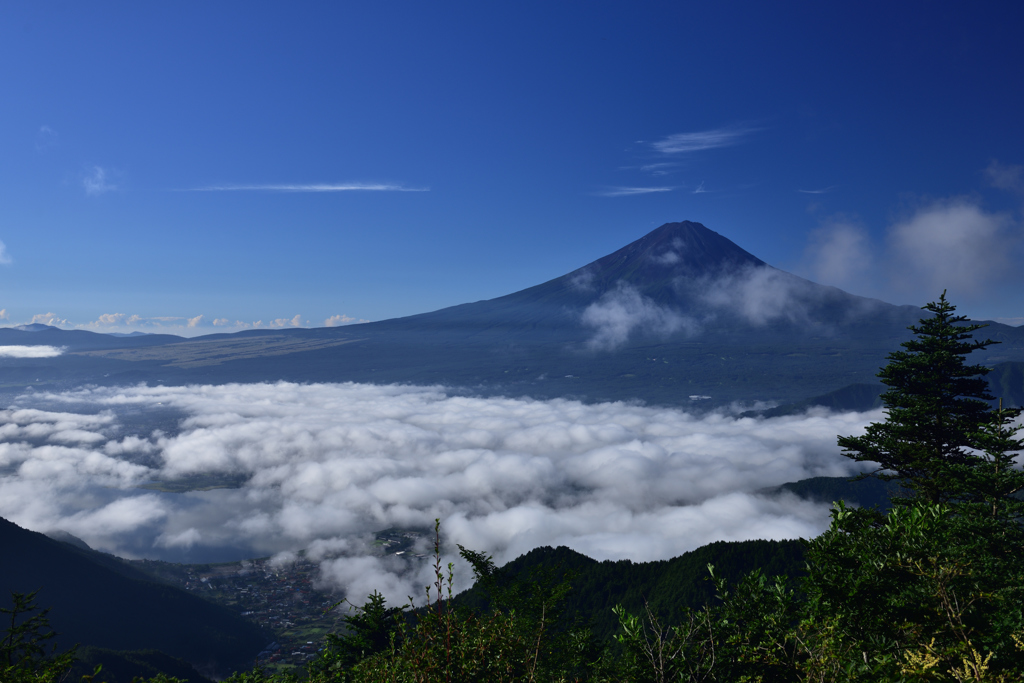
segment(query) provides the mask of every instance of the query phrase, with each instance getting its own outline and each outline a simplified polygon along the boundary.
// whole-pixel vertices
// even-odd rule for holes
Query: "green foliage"
[[[327,634],[325,647],[318,657],[307,666],[311,678],[327,678],[333,675],[338,675],[369,656],[382,652],[392,646],[395,639],[401,635],[400,625],[404,617],[403,608],[387,608],[385,597],[376,591],[369,596],[362,607],[351,606],[354,611],[352,615],[344,618],[347,632],[343,634]],[[330,609],[338,608],[339,602]]]
[[[885,518],[839,505],[834,511],[830,530],[808,543],[808,560],[811,570],[803,588],[807,595],[805,623],[819,640],[828,631],[833,649],[859,656],[868,669],[861,674],[864,680],[928,680],[913,668],[927,660],[929,675],[948,675],[980,653],[987,658],[990,675],[1024,671],[1024,661],[1013,640],[1024,628],[1020,607],[1024,592],[1024,535],[1020,526],[987,516],[966,514],[955,506],[918,503],[894,508]]]
[[[61,680],[67,672],[74,660],[74,650],[57,655],[53,646],[48,653],[46,646],[56,635],[49,626],[48,609],[40,609],[35,605],[36,591],[28,594],[12,593],[12,608],[0,608],[0,614],[10,615],[0,649],[0,679],[6,683],[48,683]]]
[[[979,467],[960,467],[957,472],[965,481],[969,495],[969,500],[977,504],[983,513],[1010,521],[1024,519],[1024,503],[1015,495],[1024,489],[1024,474],[1014,463],[1015,454],[1024,451],[1024,439],[1016,438],[1021,428],[1014,423],[1021,414],[1021,409],[1003,409],[1001,400],[999,409],[992,412],[974,435],[974,447],[982,453],[977,457],[983,462]]]

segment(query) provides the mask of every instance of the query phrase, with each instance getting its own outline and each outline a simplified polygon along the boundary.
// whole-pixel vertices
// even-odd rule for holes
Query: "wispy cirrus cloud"
[[[56,146],[58,141],[58,136],[57,132],[47,125],[42,125],[37,132],[35,147],[38,152],[44,152]]]
[[[812,194],[824,194],[829,192],[833,190],[838,186],[833,185],[825,188],[811,190],[797,189],[797,193]]]
[[[655,175],[661,175],[668,174],[672,168],[676,168],[677,164],[672,162],[659,162],[657,163],[647,164],[640,167],[640,170]]]
[[[1003,164],[996,160],[992,160],[990,164],[985,171],[985,175],[992,186],[1001,189],[1006,190],[1020,194],[1024,194],[1024,166],[1020,165]]]
[[[629,196],[673,191],[671,187],[614,187],[601,191],[594,193],[598,196],[611,197]]]
[[[400,184],[380,183],[356,183],[324,183],[302,184],[253,184],[247,185],[237,184],[212,185],[193,188],[188,188],[182,191],[207,192],[233,192],[237,191],[264,192],[305,192],[318,193],[360,191],[383,192],[428,192],[430,188],[422,187],[408,187]]]
[[[687,133],[677,133],[651,143],[652,148],[661,153],[670,155],[685,154],[703,150],[731,146],[739,143],[743,138],[760,129],[744,126],[732,126],[714,129]]]
[[[96,196],[119,188],[111,181],[107,170],[99,166],[94,166],[86,172],[82,179],[82,184],[87,195]]]

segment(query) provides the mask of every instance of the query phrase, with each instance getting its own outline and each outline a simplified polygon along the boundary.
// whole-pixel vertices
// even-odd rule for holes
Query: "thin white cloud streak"
[[[41,345],[30,346],[10,345],[0,346],[0,357],[13,358],[48,358],[60,356],[65,350],[61,347]]]
[[[656,151],[667,155],[686,154],[704,150],[731,146],[739,143],[744,137],[759,129],[739,126],[734,126],[695,132],[673,134],[650,144]]]
[[[336,184],[324,183],[316,184],[275,184],[253,185],[217,185],[194,188],[189,188],[183,191],[208,192],[261,191],[268,192],[309,192],[313,193],[363,191],[382,192],[428,192],[430,188],[420,187],[407,187],[403,185],[382,183],[340,183]]]
[[[679,165],[674,162],[656,162],[658,163],[647,164],[640,167],[641,171],[656,176],[666,175],[672,172],[671,170]]]
[[[830,186],[822,189],[810,190],[798,189],[797,192],[807,194],[824,194],[830,192],[838,186]]]
[[[715,540],[810,537],[827,527],[827,505],[757,495],[758,489],[812,476],[838,476],[851,474],[855,465],[839,454],[834,435],[858,433],[881,413],[832,415],[823,412],[768,420],[739,419],[719,414],[696,416],[677,410],[614,403],[587,405],[568,400],[483,399],[448,396],[439,388],[357,385],[299,385],[282,383],[216,386],[101,388],[44,396],[41,400],[80,402],[44,411],[20,407],[0,414],[0,515],[34,530],[64,529],[105,550],[141,555],[240,545],[262,555],[307,548],[322,564],[324,582],[345,587],[354,601],[378,587],[392,600],[419,594],[429,568],[398,559],[374,557],[371,532],[389,527],[429,527],[441,517],[448,549],[459,543],[507,561],[539,545],[565,545],[597,559],[663,560]],[[148,479],[227,473],[247,480],[241,489],[158,495],[133,488]],[[119,415],[177,408],[186,415],[177,432],[128,434]]]
[[[606,197],[615,197],[639,195],[672,191],[672,187],[615,187],[602,191],[596,192],[595,195]]]

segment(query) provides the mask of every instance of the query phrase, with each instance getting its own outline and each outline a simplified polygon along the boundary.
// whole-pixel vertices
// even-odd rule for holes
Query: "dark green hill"
[[[856,411],[861,412],[881,407],[881,393],[885,390],[885,386],[879,383],[868,384],[856,383],[820,396],[758,412],[744,413],[745,416],[759,415],[768,418],[799,414],[816,407],[823,407],[836,412]]]
[[[505,577],[527,579],[539,571],[550,570],[559,575],[565,572],[575,573],[571,591],[565,604],[565,615],[584,625],[590,625],[596,636],[607,641],[619,627],[611,608],[620,604],[634,614],[643,611],[645,603],[659,616],[672,622],[682,607],[699,607],[714,599],[714,588],[709,579],[707,564],[713,564],[718,576],[734,581],[747,572],[760,568],[768,575],[800,576],[804,567],[802,542],[793,540],[781,541],[755,540],[740,542],[715,542],[670,560],[638,563],[627,560],[599,562],[565,547],[544,547],[535,549],[504,566],[501,571]],[[475,587],[455,597],[456,603],[475,610],[487,608],[487,597],[481,589]]]
[[[770,495],[787,492],[802,498],[823,503],[832,503],[841,500],[848,504],[863,507],[876,507],[883,511],[888,510],[891,498],[903,496],[907,493],[896,481],[887,482],[872,478],[858,480],[842,477],[814,477],[763,490],[761,493]]]
[[[0,518],[0,605],[10,607],[10,592],[26,593],[38,590],[37,605],[52,607],[49,621],[58,634],[57,642],[61,651],[76,643],[114,650],[140,650],[155,649],[188,662],[201,671],[220,676],[251,666],[255,656],[271,639],[257,627],[226,608],[208,602],[172,586],[142,580],[143,575],[132,567],[115,568],[116,557],[104,562],[96,562],[95,552],[76,547],[24,529]]]

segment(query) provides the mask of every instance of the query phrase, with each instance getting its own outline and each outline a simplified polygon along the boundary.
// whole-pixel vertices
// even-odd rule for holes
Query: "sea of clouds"
[[[214,386],[90,388],[61,394],[26,394],[0,413],[0,516],[35,531],[69,531],[94,547],[125,556],[200,562],[272,555],[285,562],[301,549],[321,564],[324,584],[344,589],[354,601],[379,588],[391,601],[421,594],[429,576],[427,562],[410,557],[381,556],[372,549],[373,533],[391,527],[429,529],[440,518],[446,553],[458,544],[493,555],[499,565],[541,545],[567,546],[596,559],[664,560],[717,540],[812,537],[828,526],[828,506],[793,498],[758,494],[761,489],[809,477],[851,475],[856,465],[839,454],[835,436],[859,433],[881,413],[814,414],[768,419],[740,418],[724,412],[696,415],[681,410],[624,403],[585,404],[575,401],[452,396],[440,387],[276,383]],[[239,487],[169,494],[138,487],[148,482],[181,480],[193,476],[240,483]],[[417,550],[430,553],[426,536]]]

